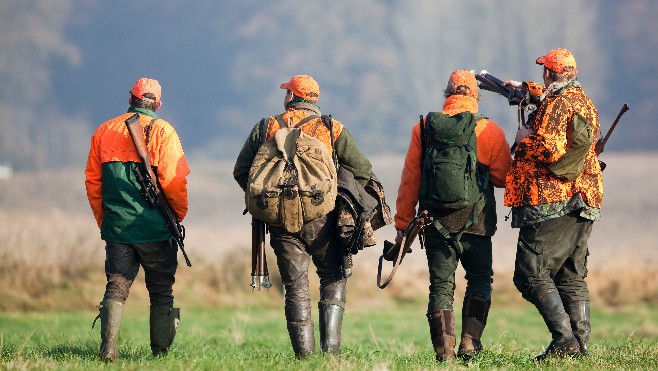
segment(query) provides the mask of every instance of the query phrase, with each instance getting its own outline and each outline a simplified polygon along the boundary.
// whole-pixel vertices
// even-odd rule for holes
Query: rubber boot
[[[170,347],[173,343],[180,320],[180,308],[173,308],[169,306],[151,306],[150,311],[150,344],[153,355],[157,358],[160,358],[166,356]]]
[[[548,357],[556,357],[575,356],[580,354],[580,348],[571,328],[570,319],[565,310],[559,294],[556,290],[550,290],[539,294],[533,299],[533,303],[537,308],[552,335],[552,340],[544,352],[534,359],[539,362],[544,360]]]
[[[318,303],[319,315],[320,347],[323,353],[333,355],[339,355],[340,351],[342,324],[345,309],[346,287],[345,281],[343,280],[326,287],[322,287],[320,291],[320,302]]]
[[[462,311],[462,328],[461,339],[457,355],[464,360],[469,360],[479,353],[483,348],[481,341],[481,337],[487,321],[488,314],[490,307],[490,301],[482,297],[473,295],[465,295]]]
[[[564,307],[569,317],[572,331],[579,344],[581,354],[584,356],[589,356],[588,343],[589,335],[591,331],[590,316],[590,308],[589,301],[579,301],[568,304]]]
[[[455,360],[455,349],[456,339],[454,327],[454,311],[450,309],[444,309],[442,310],[433,312],[427,314],[428,321],[430,329],[430,333],[433,346],[436,353],[436,360],[441,362],[446,361],[451,361]]]
[[[101,344],[99,354],[100,359],[106,362],[116,362],[118,355],[118,342],[121,324],[124,308],[124,303],[120,301],[112,299],[105,299],[99,306],[99,315],[101,323]]]
[[[313,322],[309,320],[308,322],[297,323],[293,322],[288,322],[287,325],[288,331],[293,349],[295,354],[295,357],[299,359],[304,358],[314,353],[315,349],[314,327]]]

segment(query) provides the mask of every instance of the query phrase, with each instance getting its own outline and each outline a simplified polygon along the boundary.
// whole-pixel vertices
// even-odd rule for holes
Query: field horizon
[[[0,311],[40,311],[61,308],[86,310],[94,307],[102,296],[105,278],[103,273],[104,247],[84,194],[84,168],[65,168],[16,173],[12,179],[0,181],[0,293],[5,299],[0,304]],[[601,156],[609,165],[604,173],[605,192],[602,220],[595,223],[590,241],[589,274],[587,279],[594,305],[620,307],[642,303],[658,306],[658,243],[656,239],[658,201],[652,194],[658,187],[658,176],[646,177],[645,164],[658,162],[658,153],[607,153]],[[189,178],[190,211],[184,223],[187,229],[186,248],[193,264],[192,269],[180,264],[174,291],[178,302],[195,307],[212,307],[231,306],[258,301],[250,290],[250,218],[243,215],[243,194],[232,178],[232,162],[191,162],[192,173]],[[377,231],[378,245],[367,249],[355,256],[354,276],[348,281],[348,300],[367,307],[399,302],[422,302],[426,300],[428,280],[425,256],[417,243],[413,253],[408,254],[390,286],[381,291],[375,286],[377,261],[384,239],[393,239],[394,227],[387,226]],[[498,212],[498,231],[494,237],[494,289],[493,300],[496,305],[525,305],[511,281],[517,233],[503,218],[510,210],[502,206],[502,190],[497,190]],[[388,204],[394,209],[403,156],[390,155],[371,158],[374,169],[386,189]],[[269,295],[280,298],[282,291],[273,254],[268,249],[268,261],[274,287]],[[131,291],[131,301],[143,302],[146,295],[141,272]],[[464,289],[463,270],[459,267],[457,275],[456,303]],[[317,295],[317,278],[310,267],[313,295]]]

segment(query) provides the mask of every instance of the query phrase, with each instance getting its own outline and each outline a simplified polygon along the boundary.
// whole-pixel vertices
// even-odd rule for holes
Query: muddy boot
[[[158,358],[166,356],[169,348],[173,342],[180,320],[180,309],[167,306],[151,306],[150,311],[150,344],[153,355]]]
[[[346,288],[345,281],[341,281],[334,284],[321,288],[320,297],[320,302],[318,303],[319,315],[320,345],[322,352],[332,355],[340,355],[341,334],[343,317],[345,309]]]
[[[106,362],[116,362],[118,355],[118,341],[124,307],[124,303],[113,299],[105,299],[99,306],[99,316],[101,323],[101,344],[99,354],[100,359]]]
[[[450,309],[445,309],[427,314],[430,329],[430,333],[433,346],[436,353],[436,361],[451,361],[455,360],[455,354],[454,349],[456,341],[454,326],[454,311]]]
[[[589,335],[591,331],[590,318],[590,308],[589,301],[579,301],[568,304],[564,307],[569,317],[572,331],[579,344],[581,354],[584,356],[589,356],[588,343]]]
[[[580,354],[580,348],[571,328],[570,319],[565,310],[559,294],[556,290],[550,290],[539,294],[534,298],[533,302],[542,316],[548,328],[552,335],[552,340],[544,352],[534,359],[539,362],[544,360],[548,357],[556,357],[575,356]]]
[[[486,324],[490,305],[490,301],[482,297],[473,295],[465,295],[462,311],[462,326],[461,341],[459,346],[457,355],[464,360],[469,360],[482,350],[481,337]]]
[[[313,322],[309,320],[308,322],[302,323],[288,322],[287,326],[291,342],[295,355],[295,357],[299,359],[304,358],[314,353],[315,349],[314,327]]]

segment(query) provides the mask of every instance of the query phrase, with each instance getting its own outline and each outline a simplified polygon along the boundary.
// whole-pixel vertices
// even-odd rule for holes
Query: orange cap
[[[569,74],[569,75],[578,73],[575,57],[573,55],[569,50],[561,48],[553,49],[544,56],[537,58],[536,63],[540,65],[544,65],[547,68],[559,74]]]
[[[290,90],[294,95],[307,100],[312,101],[317,101],[320,95],[320,89],[318,84],[311,76],[305,75],[297,75],[293,77],[289,82],[285,82],[280,85],[280,88]]]
[[[447,88],[448,92],[453,93],[463,94],[474,97],[477,97],[478,91],[478,87],[476,79],[474,75],[470,71],[464,70],[458,70],[453,72],[448,82],[448,86]],[[467,89],[462,89],[459,92],[458,89],[461,85]]]
[[[144,78],[139,78],[135,83],[131,90],[131,94],[140,99],[150,101],[150,98],[144,98],[144,94],[149,93],[153,94],[155,97],[154,103],[161,103],[161,87],[158,81],[154,79]]]

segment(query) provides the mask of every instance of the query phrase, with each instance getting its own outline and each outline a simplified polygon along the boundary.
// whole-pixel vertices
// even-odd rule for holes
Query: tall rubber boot
[[[569,317],[572,331],[579,344],[581,354],[584,356],[589,356],[588,345],[589,336],[591,331],[590,316],[590,308],[589,301],[579,301],[568,304],[564,307]]]
[[[441,362],[446,361],[451,361],[455,360],[455,349],[456,339],[454,327],[454,311],[451,309],[444,309],[427,314],[428,321],[430,329],[430,333],[433,346],[436,353],[436,360]]]
[[[457,355],[464,360],[469,360],[479,353],[483,348],[481,341],[481,336],[486,325],[490,306],[490,301],[482,297],[473,295],[465,295],[462,311],[462,328],[461,339]]]
[[[150,344],[153,355],[158,358],[166,356],[170,347],[173,343],[180,320],[180,308],[173,308],[169,306],[151,306],[150,311]]]
[[[291,342],[295,355],[295,357],[299,359],[304,358],[314,353],[315,349],[314,327],[313,322],[310,320],[303,322],[288,322],[287,327]]]
[[[124,308],[124,303],[120,301],[112,299],[106,299],[99,304],[99,315],[101,322],[101,342],[99,354],[100,359],[106,362],[116,362],[118,355],[118,342],[121,324]]]
[[[340,351],[342,324],[345,310],[346,290],[346,282],[343,280],[322,288],[320,294],[320,302],[318,303],[319,317],[320,345],[322,352],[332,355],[339,355]]]
[[[559,294],[556,290],[550,290],[538,294],[533,299],[533,303],[537,308],[552,335],[552,340],[544,352],[534,359],[539,362],[544,360],[548,357],[556,357],[575,356],[580,354],[580,348],[571,328],[570,319],[565,310]]]

